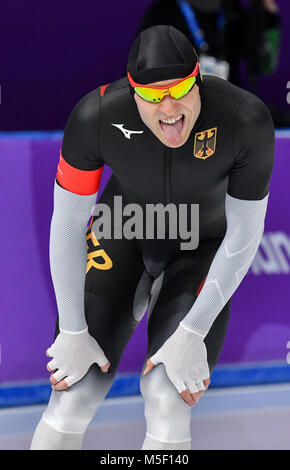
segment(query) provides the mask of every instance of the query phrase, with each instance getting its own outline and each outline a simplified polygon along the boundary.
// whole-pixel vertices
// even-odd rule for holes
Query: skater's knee
[[[113,380],[111,376],[102,372],[98,373],[91,368],[87,375],[81,380],[68,389],[60,391],[52,391],[49,403],[43,415],[45,422],[55,429],[61,432],[73,432],[80,433],[85,431],[89,423],[94,416],[99,405],[104,399]]]
[[[172,383],[168,378],[163,364],[159,364],[144,376],[141,376],[140,385],[141,393],[145,401],[145,411],[150,411],[164,417],[171,417],[177,414],[190,415],[190,408],[184,401]]]
[[[169,379],[167,375],[163,364],[159,364],[144,376],[141,376],[140,383],[141,392],[145,402],[145,414],[148,436],[154,437],[154,439],[174,442],[185,441],[187,446],[190,439],[190,431],[191,407],[184,401]]]

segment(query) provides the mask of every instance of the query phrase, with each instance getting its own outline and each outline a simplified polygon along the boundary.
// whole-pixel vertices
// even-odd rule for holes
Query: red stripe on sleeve
[[[206,280],[206,276],[204,279],[205,280],[203,280],[198,288],[197,293],[196,291],[196,296],[198,296]]]
[[[107,85],[100,86],[100,93],[101,97],[103,97],[106,89],[109,85],[110,84],[105,84]]]
[[[64,160],[60,151],[60,158],[59,163],[57,169],[57,174],[56,176],[58,181],[62,187],[74,193],[82,195],[89,195],[93,194],[97,192],[99,188],[101,176],[103,170],[103,166],[96,170],[90,171],[84,170],[80,170],[72,166]]]

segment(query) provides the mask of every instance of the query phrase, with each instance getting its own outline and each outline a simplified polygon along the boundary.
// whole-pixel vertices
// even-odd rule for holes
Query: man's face
[[[170,95],[166,95],[160,103],[155,103],[147,102],[135,93],[134,96],[141,119],[145,124],[163,144],[169,147],[176,148],[184,145],[187,140],[200,112],[201,105],[199,89],[196,84],[188,94],[178,100],[174,99]],[[170,85],[179,79],[172,79],[153,83],[149,86],[163,86]]]

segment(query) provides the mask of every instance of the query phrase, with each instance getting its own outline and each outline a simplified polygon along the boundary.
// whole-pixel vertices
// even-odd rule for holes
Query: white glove
[[[108,361],[103,351],[100,347],[97,342],[88,332],[88,328],[78,332],[72,332],[61,330],[55,341],[47,351],[47,355],[54,358],[46,365],[52,370],[59,369],[51,376],[57,381],[64,379],[68,386],[72,385],[83,378],[92,364],[96,363],[100,366],[104,366]]]
[[[160,363],[164,364],[167,375],[179,393],[186,389],[191,393],[195,393],[206,389],[202,381],[209,378],[210,374],[207,361],[207,353],[205,344],[202,336],[185,328],[181,322],[175,331],[166,341],[162,346],[150,359],[155,365]]]

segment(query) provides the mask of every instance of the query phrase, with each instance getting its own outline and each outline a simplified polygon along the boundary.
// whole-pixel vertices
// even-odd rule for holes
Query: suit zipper
[[[165,158],[164,163],[164,179],[165,199],[165,207],[170,201],[170,180],[171,160],[171,151],[172,150],[167,147],[165,147],[165,151],[164,158]],[[165,220],[166,221],[165,226],[167,231],[169,227],[169,220],[167,214]]]

